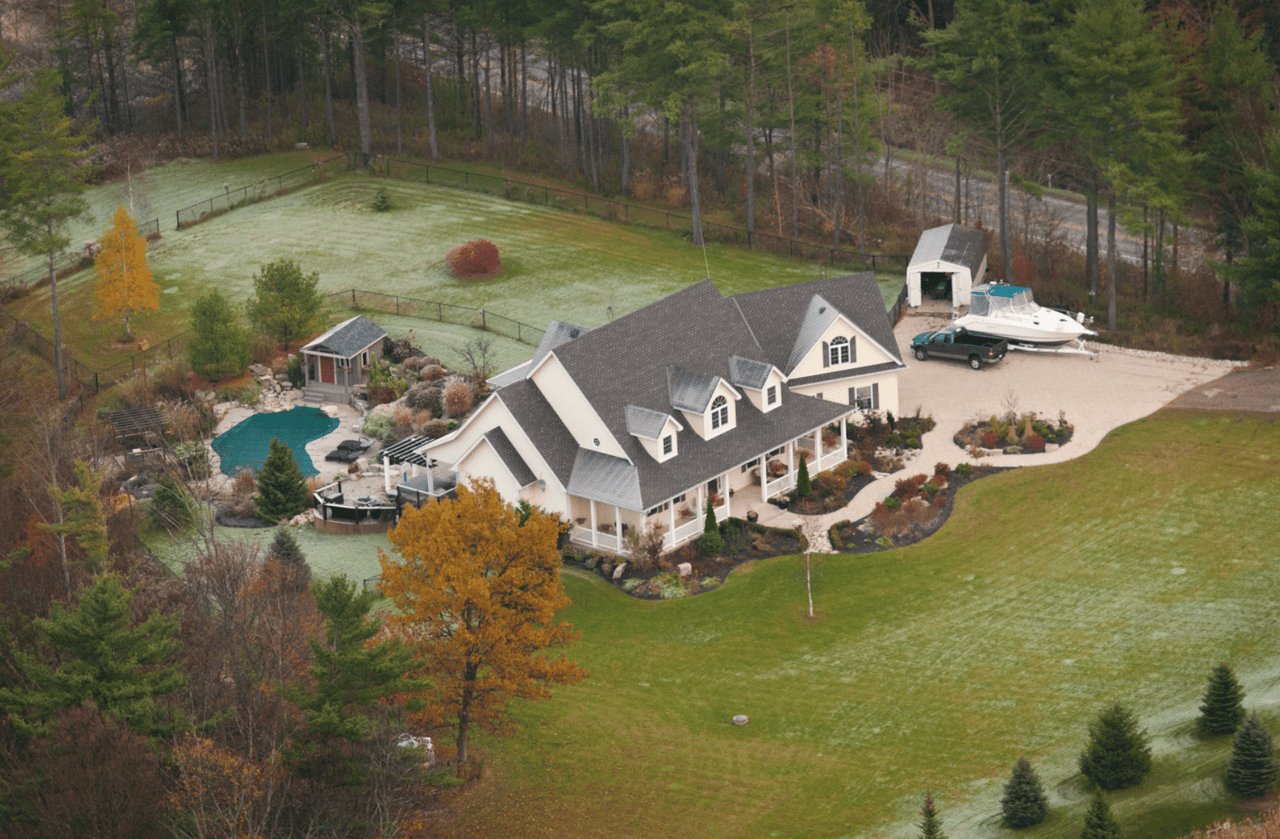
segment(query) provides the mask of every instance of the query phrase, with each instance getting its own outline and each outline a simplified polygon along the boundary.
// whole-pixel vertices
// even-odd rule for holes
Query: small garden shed
[[[965,231],[958,225],[953,223],[923,231],[908,266],[907,275],[908,306],[921,306],[923,294],[927,292],[936,298],[950,300],[952,306],[968,305],[971,288],[982,282],[986,271],[986,234],[982,231]]]
[[[312,401],[348,401],[354,387],[367,382],[367,370],[381,353],[382,343],[386,337],[385,330],[362,315],[358,315],[337,325],[302,347],[305,398]]]

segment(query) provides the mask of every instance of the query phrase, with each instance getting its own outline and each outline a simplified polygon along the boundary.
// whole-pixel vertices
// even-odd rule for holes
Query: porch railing
[[[622,553],[621,540],[617,535],[594,531],[595,538],[593,541],[593,531],[589,528],[573,525],[570,530],[570,540],[588,546],[592,546],[618,553]]]
[[[796,479],[796,470],[791,470],[782,476],[771,481],[767,481],[764,485],[764,498],[770,498],[794,488]]]
[[[695,518],[695,519],[678,526],[667,536],[666,545],[669,549],[701,532],[705,524]]]

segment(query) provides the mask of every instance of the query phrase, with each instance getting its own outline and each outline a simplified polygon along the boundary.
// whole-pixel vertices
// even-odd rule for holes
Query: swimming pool
[[[319,474],[305,449],[307,443],[333,431],[339,425],[339,420],[329,416],[317,408],[299,407],[284,412],[255,414],[217,437],[211,446],[221,459],[221,471],[228,476],[233,475],[241,468],[259,469],[269,454],[271,440],[277,437],[292,450],[294,458],[304,475]]]

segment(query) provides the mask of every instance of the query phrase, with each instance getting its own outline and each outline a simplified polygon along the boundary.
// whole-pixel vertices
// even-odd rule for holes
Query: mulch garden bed
[[[1057,422],[1040,418],[1034,413],[1016,414],[1008,412],[1002,417],[993,416],[984,421],[967,423],[953,437],[954,443],[964,450],[975,453],[979,451],[997,451],[1006,454],[1032,454],[1045,452],[1047,446],[1060,446],[1070,441],[1075,429],[1061,413]]]

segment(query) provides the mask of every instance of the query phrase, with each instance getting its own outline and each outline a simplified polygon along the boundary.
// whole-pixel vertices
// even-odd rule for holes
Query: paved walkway
[[[1089,344],[1098,356],[1059,355],[1013,351],[999,364],[975,372],[964,363],[938,359],[917,362],[908,352],[913,335],[943,327],[950,319],[949,309],[931,300],[901,319],[894,332],[908,368],[900,374],[899,416],[933,416],[937,426],[923,437],[923,446],[900,472],[883,476],[861,490],[845,508],[819,516],[804,517],[760,501],[752,505],[763,524],[793,529],[801,519],[813,519],[806,529],[822,531],[814,549],[831,550],[825,532],[838,521],[855,521],[868,515],[895,487],[897,480],[923,472],[931,475],[935,464],[977,463],[951,439],[966,422],[1013,410],[1020,414],[1030,411],[1056,421],[1060,413],[1075,427],[1072,441],[1056,451],[1033,455],[999,455],[982,459],[991,466],[1010,467],[1052,464],[1076,458],[1092,451],[1111,430],[1153,413],[1189,391],[1214,382],[1203,392],[1228,393],[1217,381],[1231,370],[1232,363]],[[1254,401],[1280,411],[1280,391],[1264,388]],[[1224,381],[1244,383],[1244,374],[1236,373]],[[1277,375],[1265,380],[1275,385]]]

